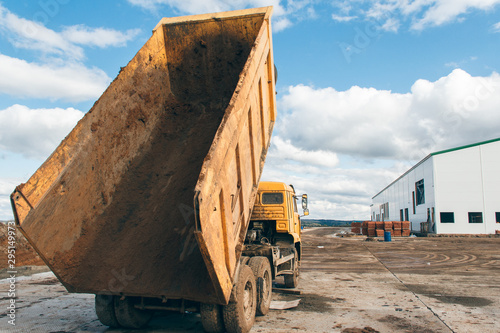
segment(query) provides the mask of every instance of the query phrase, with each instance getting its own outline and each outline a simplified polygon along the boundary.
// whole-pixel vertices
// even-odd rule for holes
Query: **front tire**
[[[270,304],[272,299],[272,275],[269,260],[265,257],[258,256],[250,258],[248,265],[252,270],[254,274],[256,279],[257,291],[257,304],[256,311],[257,315],[266,315],[269,311]]]
[[[245,265],[240,270],[237,281],[233,287],[229,304],[223,306],[223,315],[225,327],[228,333],[245,333],[249,332],[253,325],[255,320],[256,308],[256,288],[255,277],[250,267]]]

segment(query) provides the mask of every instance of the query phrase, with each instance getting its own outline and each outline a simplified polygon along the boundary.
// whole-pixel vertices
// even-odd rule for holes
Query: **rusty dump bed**
[[[17,187],[11,198],[18,227],[69,291],[74,292],[179,298],[203,302],[225,304],[229,300],[236,268],[257,190],[276,114],[275,103],[274,70],[270,24],[271,7],[230,12],[162,19],[149,39],[57,149],[26,183]]]

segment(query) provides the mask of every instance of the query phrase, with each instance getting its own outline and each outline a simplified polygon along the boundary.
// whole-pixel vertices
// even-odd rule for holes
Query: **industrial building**
[[[372,221],[410,221],[413,232],[426,232],[440,234],[493,234],[500,229],[500,138],[451,149],[431,153],[372,198],[371,217]]]

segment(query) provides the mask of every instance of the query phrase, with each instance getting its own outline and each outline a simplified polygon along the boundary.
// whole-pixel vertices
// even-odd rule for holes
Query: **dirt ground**
[[[368,241],[362,236],[342,237],[338,228],[310,228],[303,232],[304,255],[301,267],[300,283],[295,294],[277,292],[273,293],[273,301],[290,301],[300,299],[298,307],[286,310],[271,310],[267,316],[257,317],[252,332],[341,332],[346,333],[365,332],[500,332],[500,238],[393,238],[393,242]],[[93,295],[67,293],[52,273],[46,272],[18,278],[16,282],[17,301],[16,326],[9,325],[5,310],[9,304],[5,291],[9,289],[9,281],[0,279],[1,297],[0,302],[0,332],[123,332],[127,330],[112,330],[100,324],[94,312]],[[198,314],[157,313],[148,328],[136,332],[203,332]],[[281,287],[279,279],[275,287]]]

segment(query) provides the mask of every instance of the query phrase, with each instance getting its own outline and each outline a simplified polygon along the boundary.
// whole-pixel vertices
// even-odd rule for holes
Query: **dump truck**
[[[105,326],[135,328],[146,326],[155,310],[200,311],[203,327],[210,332],[246,332],[252,327],[255,313],[265,314],[270,301],[270,283],[265,274],[292,276],[287,285],[292,285],[297,273],[300,249],[295,211],[288,210],[297,197],[288,185],[270,185],[259,190],[259,184],[276,116],[275,81],[270,20],[272,6],[247,10],[161,19],[149,39],[51,155],[25,184],[18,185],[10,197],[17,227],[69,292],[95,294],[96,315]],[[269,205],[267,192],[283,193],[283,202]],[[288,219],[291,227],[280,224]],[[277,213],[279,206],[287,212]]]

